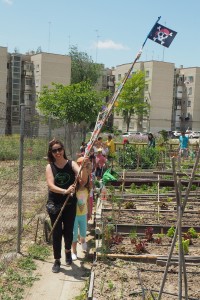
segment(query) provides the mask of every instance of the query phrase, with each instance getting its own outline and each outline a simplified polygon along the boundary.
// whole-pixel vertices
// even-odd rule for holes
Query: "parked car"
[[[122,137],[129,137],[133,135],[131,132],[126,132],[122,134]]]
[[[198,131],[193,131],[189,134],[189,138],[200,138],[200,132]]]
[[[174,137],[179,137],[181,135],[181,131],[172,131]]]

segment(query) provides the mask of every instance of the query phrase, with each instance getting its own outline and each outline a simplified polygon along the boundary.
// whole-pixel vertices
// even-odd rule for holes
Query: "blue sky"
[[[114,67],[121,64],[130,63],[134,60],[146,37],[159,16],[161,16],[159,23],[178,32],[174,40],[169,48],[164,48],[156,43],[148,39],[141,56],[140,60],[163,60],[167,62],[175,63],[176,67],[182,65],[185,67],[193,67],[200,66],[200,36],[199,32],[200,28],[200,0],[172,0],[165,1],[151,0],[75,0],[71,1],[65,0],[0,0],[0,46],[8,47],[8,52],[13,52],[16,47],[21,54],[41,47],[43,52],[48,52],[62,54],[68,54],[69,49],[69,45],[76,45],[79,51],[87,52],[92,58],[94,62],[102,63],[107,67]]]

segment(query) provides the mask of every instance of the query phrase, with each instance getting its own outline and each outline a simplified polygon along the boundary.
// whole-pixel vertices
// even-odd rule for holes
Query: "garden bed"
[[[99,300],[107,300],[111,299],[120,300],[126,300],[157,299],[157,298],[165,267],[159,266],[152,264],[138,262],[134,262],[130,260],[118,259],[113,260],[104,258],[104,260],[98,260],[93,267],[92,272],[93,275],[90,284],[90,292],[88,299]],[[178,300],[178,266],[171,265],[168,271],[169,271],[162,296],[162,300]],[[200,272],[200,266],[191,264],[187,266],[188,295],[190,299],[196,300],[200,298],[200,288],[198,284]],[[184,286],[183,288],[183,296],[184,294]]]

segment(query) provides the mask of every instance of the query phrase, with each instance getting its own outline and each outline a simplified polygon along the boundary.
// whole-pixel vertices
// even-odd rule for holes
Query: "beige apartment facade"
[[[44,125],[46,122],[41,122],[42,116],[39,116],[39,113],[36,108],[36,105],[39,94],[43,87],[45,85],[50,87],[54,81],[54,83],[60,83],[66,85],[70,85],[71,73],[71,58],[66,55],[61,55],[41,52],[36,54],[32,52],[24,54],[16,53],[7,53],[7,48],[4,52],[0,50],[0,56],[4,56],[4,65],[0,65],[0,72],[3,72],[2,76],[4,80],[0,88],[4,94],[6,89],[6,101],[4,100],[6,104],[6,115],[5,113],[6,123],[3,134],[12,134],[20,132],[20,115],[21,105],[25,105],[25,135],[32,136],[36,136],[47,135],[48,131],[48,125]]]
[[[25,118],[26,134],[29,136],[42,136],[47,135],[49,125],[39,121],[42,117],[36,109],[37,98],[44,85],[51,86],[53,82],[69,85],[71,77],[71,58],[66,55],[61,55],[49,53],[34,53],[32,52],[24,54],[16,53],[8,53],[7,47],[0,47],[0,134],[8,134],[19,133],[20,129],[20,109],[21,105],[25,105]],[[152,60],[152,61],[140,61],[135,64],[131,74],[133,74],[139,70],[144,71],[145,75],[145,84],[144,97],[143,101],[149,103],[150,107],[148,115],[140,118],[136,115],[132,118],[129,131],[156,132],[163,130],[184,130],[188,129],[200,131],[200,67],[183,68],[183,66],[177,69],[173,63]],[[118,65],[115,69],[106,69],[102,64],[102,75],[98,83],[98,89],[108,89],[113,94],[116,84],[120,82],[131,66],[131,64]],[[126,126],[121,115],[113,114],[109,120],[109,128],[113,125],[122,131],[126,131]]]
[[[35,88],[36,102],[40,92],[42,90],[43,86],[47,86],[51,87],[53,83],[59,83],[65,85],[69,85],[71,81],[71,58],[66,55],[62,55],[46,53],[40,53],[31,56],[31,62],[33,63],[34,69]],[[45,136],[49,132],[49,128],[50,124],[46,124],[45,122],[40,122],[38,128],[37,136]],[[55,129],[54,132],[55,135],[62,134],[64,135],[64,125],[63,127]],[[42,119],[40,115],[40,120]],[[50,123],[52,121],[49,119]]]
[[[176,128],[179,129],[179,128],[184,130],[189,129],[196,131],[200,131],[200,67],[196,67],[184,68],[182,67],[177,70],[178,74],[177,76],[179,80],[183,84],[179,84],[179,91],[177,88],[177,94],[176,113],[175,117],[176,121]]]
[[[172,114],[173,95],[174,73],[174,64],[157,61],[149,61],[145,62],[137,62],[132,70],[132,74],[138,71],[143,71],[145,74],[145,86],[144,97],[143,101],[147,102],[150,106],[148,116],[144,116],[142,119],[138,119],[137,115],[134,116],[131,122],[130,127],[130,131],[135,131],[150,132],[148,131],[156,132],[162,129],[171,130]],[[121,65],[116,67],[115,72],[115,78],[116,82],[120,82],[131,66],[131,64],[127,64],[125,65]],[[114,121],[114,125],[123,131],[126,131],[126,123],[125,125],[123,119],[119,114],[118,117],[115,113]]]
[[[134,131],[151,132],[155,133],[161,130],[165,130],[169,131],[174,130],[185,130],[190,129],[195,131],[200,130],[200,68],[197,67],[193,68],[183,68],[183,65],[176,69],[174,64],[166,62],[151,60],[153,61],[137,62],[132,70],[132,74],[140,70],[145,73],[145,88],[143,101],[149,103],[150,107],[148,115],[143,117],[142,119],[138,119],[137,115],[133,116],[130,126],[130,131]],[[131,64],[118,65],[113,72],[116,83],[120,82],[128,71],[131,66]],[[114,126],[123,131],[126,131],[126,125],[123,120],[122,116],[115,114],[114,117]]]

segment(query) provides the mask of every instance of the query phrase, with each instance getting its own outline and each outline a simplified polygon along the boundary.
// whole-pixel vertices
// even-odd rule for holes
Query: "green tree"
[[[67,86],[60,84],[53,83],[51,88],[44,86],[38,100],[37,107],[42,114],[47,117],[57,118],[63,121],[70,123],[76,123],[80,124],[83,122],[88,125],[96,120],[99,111],[102,106],[105,102],[104,101],[106,94],[106,92],[99,92],[94,89],[89,82],[85,81]],[[87,129],[85,124],[85,130]]]
[[[94,63],[90,56],[89,58],[88,53],[78,51],[78,48],[75,46],[71,46],[70,49],[69,55],[71,58],[71,83],[73,84],[78,83],[84,81],[90,81],[92,85],[93,86],[97,83],[98,79],[101,75],[101,73],[102,65]]]
[[[127,80],[118,99],[116,110],[118,112],[122,113],[124,120],[126,122],[127,128],[127,132],[129,129],[131,118],[134,114],[138,116],[141,116],[147,113],[149,106],[145,101],[144,103],[144,92],[145,80],[145,76],[144,72],[140,71],[139,70],[136,74],[132,75],[132,77],[127,79]]]

